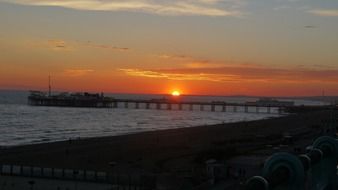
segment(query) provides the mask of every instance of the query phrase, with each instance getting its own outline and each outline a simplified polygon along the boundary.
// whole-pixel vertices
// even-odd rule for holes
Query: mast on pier
[[[49,74],[49,88],[48,95],[51,96],[51,78]]]

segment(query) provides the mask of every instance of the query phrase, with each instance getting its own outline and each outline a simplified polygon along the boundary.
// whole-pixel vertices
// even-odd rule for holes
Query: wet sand
[[[265,148],[267,144],[281,143],[283,136],[288,135],[293,136],[297,144],[305,144],[312,141],[316,137],[321,135],[322,131],[323,121],[329,120],[330,116],[329,111],[319,111],[310,113],[295,114],[281,117],[255,121],[224,124],[148,132],[129,135],[81,139],[50,143],[13,147],[0,150],[0,163],[5,164],[15,164],[42,167],[47,167],[109,171],[113,170],[122,173],[128,172],[130,173],[140,171],[154,173],[158,173],[189,170],[194,169],[204,169],[206,160],[211,158],[222,159],[226,159],[241,154],[250,154],[250,152]]]

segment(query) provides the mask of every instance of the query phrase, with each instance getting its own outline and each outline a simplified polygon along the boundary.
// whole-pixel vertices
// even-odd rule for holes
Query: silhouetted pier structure
[[[243,103],[214,102],[208,102],[188,101],[162,100],[144,100],[122,99],[113,99],[108,107],[115,108],[123,108],[146,109],[169,110],[176,110],[183,111],[181,110],[190,111],[197,111],[197,110],[201,111],[222,112],[234,112],[255,113],[273,113],[278,114],[284,113],[286,106],[265,106]]]
[[[148,100],[128,99],[118,99],[110,97],[104,97],[103,94],[95,94],[83,93],[52,96],[46,95],[39,92],[32,92],[28,99],[28,104],[35,106],[47,106],[70,107],[82,107],[105,108],[122,108],[145,109],[168,110],[202,111],[219,112],[231,112],[256,113],[281,114],[285,112],[287,106],[281,105],[261,105],[252,103],[231,103],[219,101],[214,102],[185,101],[174,99],[152,99]]]
[[[71,94],[65,93],[57,95],[48,95],[48,97],[45,93],[37,91],[31,91],[31,93],[28,97],[28,104],[34,106],[47,106],[68,107],[86,107],[103,108],[107,108],[111,107],[113,98],[106,97],[105,98],[103,94],[79,93]]]

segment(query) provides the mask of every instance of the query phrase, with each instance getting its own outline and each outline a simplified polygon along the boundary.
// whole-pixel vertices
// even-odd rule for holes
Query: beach
[[[262,120],[205,126],[155,131],[121,136],[89,138],[83,139],[71,139],[67,141],[21,146],[6,148],[2,148],[0,152],[0,162],[3,164],[12,164],[42,167],[67,168],[74,169],[84,169],[100,171],[113,171],[119,173],[131,173],[135,172],[158,173],[168,173],[178,171],[203,170],[205,167],[205,161],[209,159],[225,160],[238,155],[252,154],[254,151],[266,149],[267,145],[277,145],[281,144],[284,136],[292,136],[294,140],[294,145],[289,147],[290,150],[298,146],[309,145],[317,137],[323,135],[323,124],[330,119],[330,115],[329,111],[319,111],[315,112],[294,114],[277,118],[266,119]]]

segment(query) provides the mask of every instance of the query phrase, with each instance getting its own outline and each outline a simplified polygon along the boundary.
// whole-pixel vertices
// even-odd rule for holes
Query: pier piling
[[[167,105],[167,110],[172,110],[172,105],[173,104],[169,103]]]
[[[233,112],[237,112],[237,106],[233,106]]]
[[[244,109],[245,109],[245,113],[248,113],[248,106],[245,106]]]
[[[178,104],[178,108],[180,111],[184,108],[182,108],[182,104]]]
[[[204,111],[204,107],[201,103],[200,107],[200,111]]]
[[[211,111],[214,112],[215,112],[215,105],[211,105]]]
[[[271,113],[271,107],[269,105],[267,108],[267,113]]]
[[[222,110],[222,112],[226,112],[226,105],[223,105]]]

